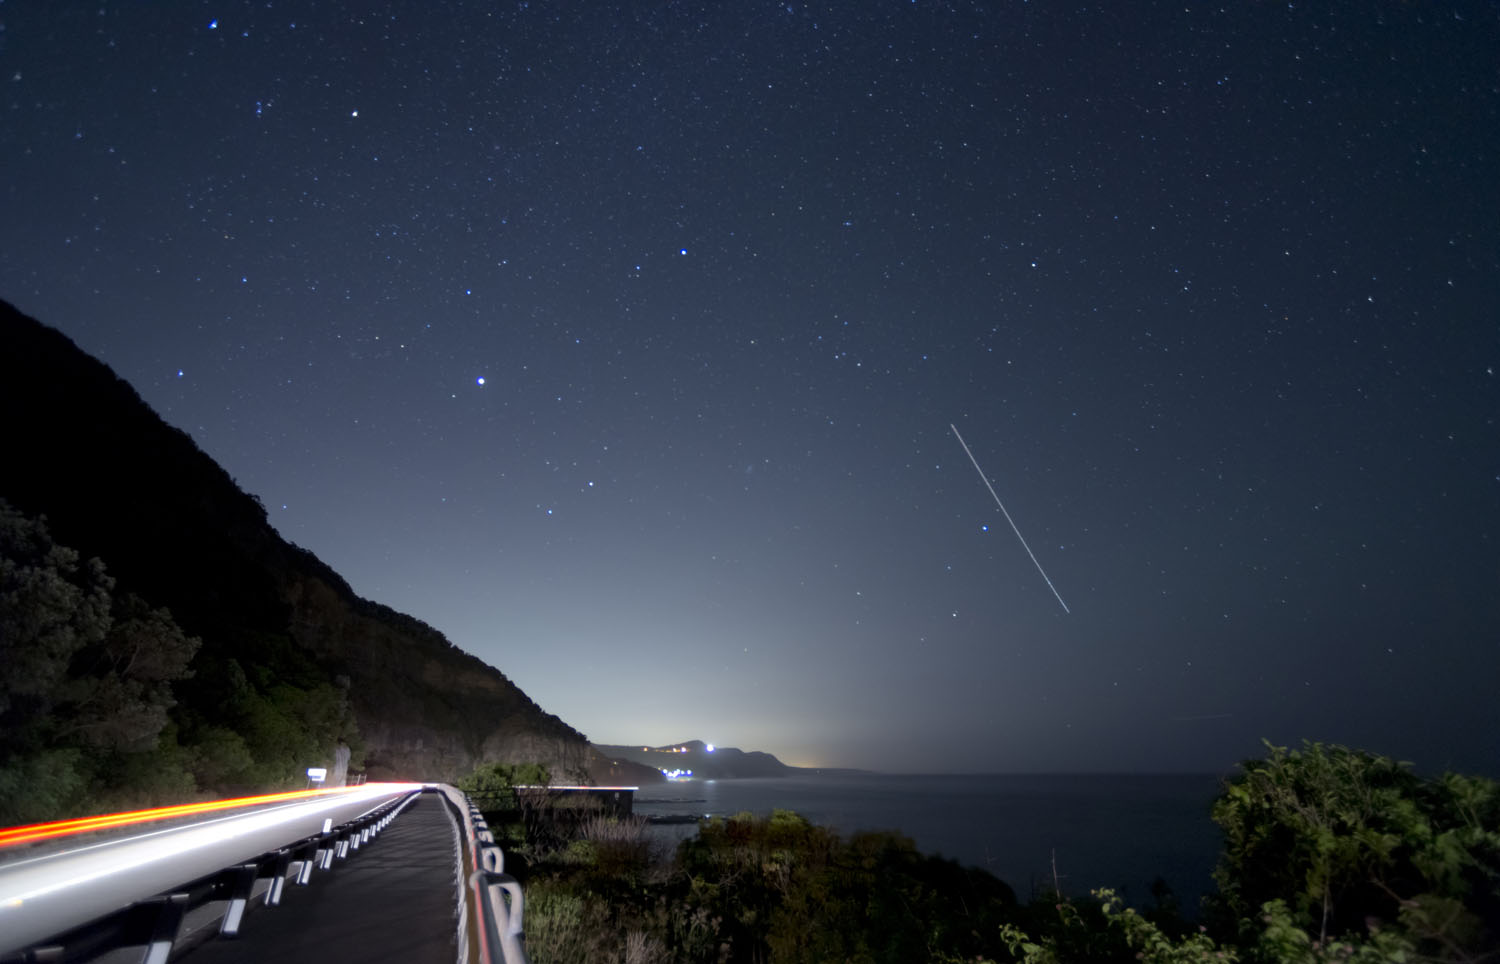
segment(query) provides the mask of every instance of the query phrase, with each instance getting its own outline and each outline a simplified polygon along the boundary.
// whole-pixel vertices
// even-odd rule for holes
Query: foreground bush
[[[1500,960],[1500,794],[1494,781],[1449,774],[1430,780],[1417,777],[1406,763],[1342,747],[1305,742],[1300,751],[1269,745],[1267,759],[1246,761],[1213,806],[1213,818],[1225,832],[1225,845],[1214,877],[1219,889],[1206,899],[1205,926],[1195,931],[1167,931],[1129,908],[1107,891],[1095,892],[1095,902],[1058,901],[1055,915],[1030,932],[1014,926],[1006,931],[1009,953],[1031,964],[1119,959],[1121,940],[1136,959],[1153,964],[1244,961],[1259,964],[1384,964],[1391,962],[1466,964]]]
[[[1020,907],[1010,888],[986,872],[918,853],[910,840],[892,833],[865,833],[846,838],[788,811],[707,821],[669,857],[653,847],[644,822],[596,820],[579,825],[567,841],[527,847],[527,945],[536,964],[582,961],[656,962],[1021,961],[1027,964],[1351,964],[1500,962],[1500,794],[1492,781],[1449,774],[1433,780],[1419,778],[1403,763],[1341,747],[1307,744],[1297,751],[1269,745],[1266,759],[1246,761],[1212,809],[1226,841],[1201,925],[1185,921],[1164,891],[1153,909],[1133,910],[1109,890],[1081,899],[1049,894]]]
[[[1003,953],[1005,945],[1000,927],[1016,904],[1011,889],[988,873],[918,853],[909,839],[888,833],[863,833],[846,839],[791,812],[778,811],[767,819],[745,815],[703,822],[697,837],[682,843],[670,858],[655,847],[643,821],[593,820],[582,825],[576,839],[547,854],[530,851],[530,875],[526,882],[528,950],[536,964],[582,961],[681,962],[794,961],[912,961]]]
[[[1268,745],[1267,759],[1246,761],[1213,807],[1213,817],[1225,833],[1225,846],[1215,877],[1219,892],[1210,898],[1210,918],[1222,928],[1234,921],[1239,941],[1260,947],[1268,933],[1286,933],[1293,946],[1303,942],[1292,931],[1304,933],[1311,948],[1345,945],[1410,946],[1411,960],[1468,961],[1499,959],[1500,937],[1500,788],[1492,781],[1449,773],[1431,781],[1413,774],[1408,764],[1344,747],[1305,743],[1299,751]]]

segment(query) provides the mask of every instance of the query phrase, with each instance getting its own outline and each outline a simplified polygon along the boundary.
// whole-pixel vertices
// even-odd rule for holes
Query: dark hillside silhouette
[[[484,760],[542,761],[559,777],[581,774],[589,757],[586,738],[551,714],[545,713],[499,671],[457,648],[427,624],[356,596],[344,580],[311,553],[284,541],[269,524],[264,508],[181,431],[164,423],[127,383],[60,334],[0,301],[0,409],[5,412],[5,454],[0,459],[0,497],[28,516],[44,515],[55,542],[104,561],[121,588],[170,611],[184,631],[203,640],[190,680],[177,684],[179,712],[186,726],[212,727],[224,702],[247,687],[265,694],[347,687],[371,777],[454,778]]]

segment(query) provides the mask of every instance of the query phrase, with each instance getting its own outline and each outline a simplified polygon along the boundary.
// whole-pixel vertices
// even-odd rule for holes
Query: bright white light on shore
[[[706,752],[710,753],[714,752],[714,745],[710,743],[706,745]]]

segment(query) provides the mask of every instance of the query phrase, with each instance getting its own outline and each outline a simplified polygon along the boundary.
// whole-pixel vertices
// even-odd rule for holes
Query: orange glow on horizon
[[[381,784],[367,784],[352,787],[290,791],[246,797],[186,804],[58,821],[0,829],[0,848],[19,844],[92,831],[189,815],[263,804],[336,794],[362,789]]]

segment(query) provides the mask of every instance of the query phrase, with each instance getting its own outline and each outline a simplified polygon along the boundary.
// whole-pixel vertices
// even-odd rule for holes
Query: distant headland
[[[591,770],[598,778],[601,763],[606,764],[608,772],[621,782],[646,784],[684,778],[717,779],[761,778],[860,771],[801,768],[787,765],[770,753],[714,745],[698,739],[659,746],[591,744],[602,760],[596,760]]]

